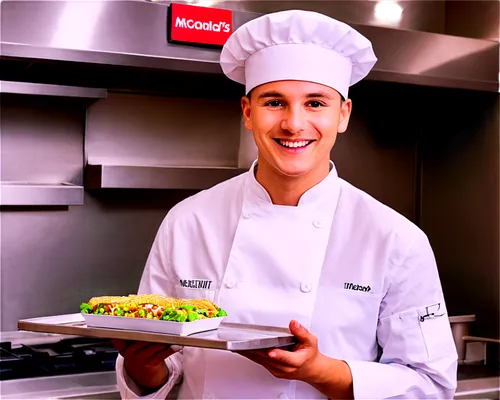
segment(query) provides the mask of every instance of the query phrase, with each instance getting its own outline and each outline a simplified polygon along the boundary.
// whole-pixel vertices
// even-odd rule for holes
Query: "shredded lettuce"
[[[80,306],[80,311],[87,314],[92,313],[93,309],[88,303],[82,303]]]

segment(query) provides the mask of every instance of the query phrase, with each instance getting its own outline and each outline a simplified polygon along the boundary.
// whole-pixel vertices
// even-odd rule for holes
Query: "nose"
[[[306,126],[306,117],[304,112],[301,107],[293,107],[288,107],[284,116],[281,124],[281,128],[288,131],[293,134],[296,134],[304,130]]]

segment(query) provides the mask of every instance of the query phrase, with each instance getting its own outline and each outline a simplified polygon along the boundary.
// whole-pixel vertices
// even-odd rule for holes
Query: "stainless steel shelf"
[[[50,96],[61,97],[71,97],[93,99],[107,98],[107,90],[105,89],[80,87],[56,85],[8,81],[0,81],[0,93],[26,95]]]
[[[450,323],[460,323],[473,322],[476,320],[476,316],[474,315],[459,315],[457,316],[451,316],[449,317]]]
[[[68,12],[67,2],[6,2],[3,10],[9,15],[2,27],[2,40],[0,44],[0,57],[4,60],[22,60],[36,63],[41,60],[64,61],[66,67],[75,63],[136,67],[136,68],[178,71],[212,74],[223,74],[219,62],[220,50],[173,44],[167,42],[165,33],[167,17],[167,7],[170,2],[98,2],[82,2],[77,10],[86,21],[96,22],[92,30],[82,30],[81,25],[69,26],[64,30],[64,34],[54,30],[52,35],[46,35],[46,20],[53,18],[60,18]],[[372,42],[378,61],[367,79],[377,81],[401,83],[426,86],[456,88],[493,92],[499,92],[499,56],[500,46],[497,41],[462,37],[419,31],[414,31],[361,24],[350,24]],[[263,14],[233,10],[233,29]],[[106,31],[106,40],[96,37],[93,32]],[[72,42],[71,35],[79,35],[83,40]],[[95,7],[96,3],[105,3],[106,7]],[[122,22],[114,24],[108,23],[112,19]],[[130,36],[129,31],[134,31],[137,35]]]
[[[98,165],[92,165],[88,164],[86,168],[85,188],[90,189],[121,188],[128,189],[206,189],[226,180],[234,177],[242,173],[247,171],[247,169],[214,167],[164,167],[142,166]]]
[[[79,205],[83,205],[84,189],[82,186],[76,186],[69,183],[42,183],[24,182],[2,181],[0,184],[0,206],[56,206]]]
[[[146,54],[136,54],[113,52],[47,47],[25,44],[0,42],[0,56],[17,59],[44,60],[51,60],[75,63],[96,64],[112,66],[120,66],[157,69],[199,73],[222,74],[221,67],[217,60],[209,60],[201,58],[175,57],[164,57]]]

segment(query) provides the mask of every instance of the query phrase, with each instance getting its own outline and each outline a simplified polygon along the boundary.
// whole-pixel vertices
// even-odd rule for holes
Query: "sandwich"
[[[125,296],[104,296],[91,298],[88,303],[81,303],[80,308],[81,313],[117,316],[135,318],[146,318],[150,319],[180,322],[190,322],[208,318],[222,317],[227,316],[226,312],[211,301],[203,299],[180,299],[156,294],[134,295]]]

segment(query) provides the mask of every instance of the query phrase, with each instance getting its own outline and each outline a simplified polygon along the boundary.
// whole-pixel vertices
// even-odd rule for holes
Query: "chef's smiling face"
[[[282,175],[290,177],[299,177],[309,175],[317,175],[319,171],[328,171],[331,150],[335,143],[338,134],[346,131],[351,110],[351,100],[343,101],[339,93],[330,87],[310,82],[298,81],[279,81],[264,84],[253,89],[250,99],[243,97],[242,102],[242,109],[246,128],[253,133],[255,141],[259,151],[259,168],[269,168]]]

